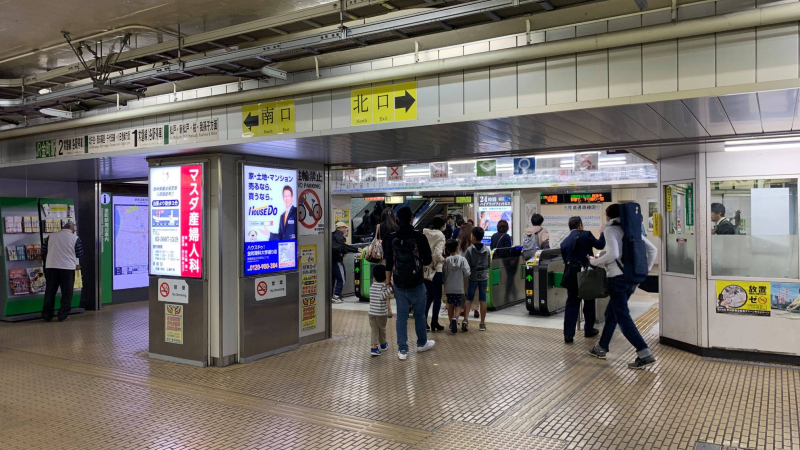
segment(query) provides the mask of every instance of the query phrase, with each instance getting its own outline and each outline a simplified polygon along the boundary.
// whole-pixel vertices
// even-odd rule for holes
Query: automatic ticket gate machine
[[[525,287],[526,307],[530,315],[551,315],[559,313],[565,309],[567,298],[567,290],[561,285],[565,266],[562,259],[560,249],[539,250],[535,256],[525,263]]]
[[[487,309],[495,310],[510,306],[525,301],[525,266],[522,256],[522,247],[498,248],[492,251],[489,282],[487,286]]]
[[[359,301],[368,302],[369,298],[371,283],[371,274],[372,264],[364,257],[367,247],[364,247],[360,253],[356,254],[354,261],[353,274],[353,278],[354,294]]]

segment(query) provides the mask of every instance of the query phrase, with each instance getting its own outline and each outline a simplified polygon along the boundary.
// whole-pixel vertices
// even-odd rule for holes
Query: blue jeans
[[[343,263],[332,262],[333,295],[336,297],[341,297],[341,295],[346,277],[346,273],[345,268]]]
[[[413,307],[415,330],[417,338],[417,344],[420,348],[425,345],[427,341],[426,320],[425,314],[426,298],[426,291],[424,283],[416,287],[407,289],[394,286],[395,294],[397,317],[396,323],[397,343],[399,351],[409,351],[407,323],[409,315],[409,308]]]
[[[479,301],[482,302],[486,302],[487,298],[487,290],[488,280],[484,280],[478,281],[468,280],[468,291],[466,301],[470,302],[474,301],[475,292],[478,291]]]
[[[608,278],[610,299],[605,312],[605,323],[599,345],[604,351],[609,351],[609,345],[614,333],[616,326],[619,325],[622,332],[626,339],[636,348],[637,352],[644,352],[648,347],[636,326],[630,314],[628,306],[628,300],[636,289],[637,285],[624,280],[623,276],[618,276],[613,278]],[[649,354],[649,350],[645,353]]]

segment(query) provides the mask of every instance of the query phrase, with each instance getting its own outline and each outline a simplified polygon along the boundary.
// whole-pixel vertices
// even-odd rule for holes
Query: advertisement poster
[[[766,282],[728,281],[716,281],[716,293],[717,299],[716,312],[723,314],[751,315],[756,316],[770,316],[771,312],[771,287],[770,283]]]
[[[74,218],[74,214],[68,215],[70,211],[67,204],[56,204],[44,203],[41,205],[42,215],[42,219],[61,219]]]
[[[244,249],[244,272],[246,276],[297,269],[297,236],[298,230],[297,197],[297,171],[246,165],[243,168],[243,195],[244,199],[243,218],[245,236]]]
[[[800,283],[789,283],[775,282],[771,284],[771,306],[774,316],[800,320]]]
[[[647,228],[649,232],[653,232],[655,224],[655,215],[658,214],[658,200],[653,198],[647,200],[647,215],[648,219],[647,224]]]
[[[317,245],[305,245],[300,247],[301,277],[301,303],[300,307],[301,323],[301,331],[307,331],[317,329],[317,297],[318,293],[317,276]]]
[[[323,172],[310,170],[299,170],[297,183],[298,197],[297,219],[300,225],[299,230],[299,235],[321,235],[324,231],[324,207],[322,201],[324,197],[324,179]]]
[[[500,193],[496,194],[478,194],[478,221],[476,225],[484,229],[485,233],[482,242],[488,245],[491,241],[491,237],[497,230],[497,223],[501,220],[506,220],[511,226],[512,222],[512,197],[510,193]],[[509,229],[509,235],[511,235],[511,230]]]
[[[155,167],[150,169],[149,185],[150,219],[150,274],[168,276],[198,278],[202,277],[203,258],[203,167],[200,163],[191,165]]]
[[[183,305],[165,304],[165,343],[183,344]]]
[[[364,182],[376,182],[378,179],[377,168],[371,168],[367,169],[362,169],[361,172],[361,181]]]
[[[333,209],[333,215],[334,225],[339,222],[343,222],[348,226],[347,230],[345,234],[345,241],[350,244],[350,232],[351,234],[350,225],[350,209]]]
[[[361,169],[353,169],[349,170],[343,170],[343,182],[357,183],[361,183]]]
[[[301,298],[301,331],[308,331],[317,328],[317,314],[316,310],[317,304],[316,300],[318,296],[310,296]]]
[[[404,166],[388,166],[387,169],[387,181],[403,181],[404,177]]]
[[[116,195],[112,197],[113,209],[113,290],[119,290],[144,287],[149,285],[147,244],[149,233],[149,202],[147,197],[120,196]]]
[[[316,270],[317,256],[317,245],[302,245],[300,249],[301,277],[301,296],[313,295],[317,295],[317,274]]]

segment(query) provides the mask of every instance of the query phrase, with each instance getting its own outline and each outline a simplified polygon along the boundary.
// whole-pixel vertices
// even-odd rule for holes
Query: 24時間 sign
[[[151,215],[150,240],[150,274],[155,275],[196,278],[202,278],[203,257],[203,167],[200,163],[191,165],[156,167],[150,169],[149,196]]]
[[[297,269],[297,236],[299,229],[297,209],[297,171],[246,165],[243,168],[243,222],[245,227],[244,258],[244,272],[246,276]]]

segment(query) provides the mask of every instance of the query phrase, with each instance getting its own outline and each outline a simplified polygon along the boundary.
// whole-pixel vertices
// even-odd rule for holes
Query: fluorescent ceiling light
[[[535,157],[538,159],[559,158],[568,157],[572,157],[574,158],[575,153],[553,153],[555,154],[536,155]]]
[[[69,119],[73,119],[73,113],[69,111],[60,110],[51,108],[42,108],[38,111],[41,113],[49,116]]]
[[[795,149],[800,148],[800,141],[795,143],[775,144],[754,145],[742,146],[725,146],[725,152],[748,151],[771,150],[786,149]]]
[[[606,161],[601,161],[600,163],[599,161],[599,166],[613,166],[626,165],[626,161],[612,161],[604,162]]]
[[[757,139],[753,139],[730,141],[726,141],[724,146],[740,146],[762,144],[784,143],[787,142],[800,142],[800,136],[796,137],[772,138]]]

